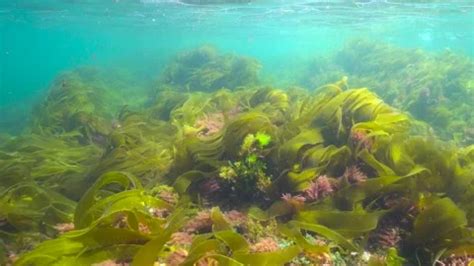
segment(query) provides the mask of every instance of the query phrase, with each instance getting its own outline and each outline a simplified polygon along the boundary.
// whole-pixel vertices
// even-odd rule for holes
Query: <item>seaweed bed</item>
[[[420,108],[439,107],[420,100],[423,87],[433,83],[432,94],[445,93],[445,108],[463,107],[455,102],[473,93],[472,64],[436,65],[437,74],[432,71],[436,58],[413,51],[420,59],[415,61],[414,81],[394,84],[404,74],[393,71],[407,62],[384,57],[385,61],[362,59],[354,51],[379,59],[382,55],[358,47],[344,50],[334,56],[340,59],[328,64],[320,63],[320,72],[302,77],[309,86],[320,83],[319,87],[312,91],[297,87],[282,90],[263,83],[259,78],[260,63],[251,58],[220,53],[209,45],[179,54],[162,73],[152,94],[129,102],[122,100],[131,97],[93,69],[79,69],[62,74],[51,86],[48,96],[35,110],[29,128],[19,136],[0,136],[0,264],[29,265],[369,265],[467,265],[474,258],[474,174],[474,146],[449,128],[441,133],[447,140],[436,137],[431,127],[443,128],[432,115],[443,111],[420,115]],[[391,77],[369,71],[383,64],[392,64]],[[394,99],[388,105],[371,90],[348,86],[352,84],[369,85],[383,98]],[[448,117],[464,111],[455,109]],[[468,125],[472,125],[472,120],[460,119]],[[447,54],[448,58],[459,61],[455,56]],[[441,75],[437,81],[429,75]]]
[[[471,105],[474,100],[474,63],[469,57],[463,56],[448,50],[438,54],[429,53],[420,49],[411,49],[401,48],[383,43],[361,39],[357,39],[347,43],[343,48],[332,55],[324,57],[316,57],[303,67],[298,78],[298,83],[305,87],[321,86],[342,76],[349,76],[353,86],[366,86],[376,93],[387,103],[404,111],[408,111],[416,118],[429,123],[433,128],[438,136],[446,140],[453,140],[459,144],[466,145],[474,144],[474,110]]]

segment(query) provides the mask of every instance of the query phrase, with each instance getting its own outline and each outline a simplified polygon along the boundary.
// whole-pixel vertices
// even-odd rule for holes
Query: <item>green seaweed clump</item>
[[[266,167],[265,162],[261,159],[264,155],[264,149],[271,143],[271,136],[261,132],[257,132],[256,134],[249,134],[245,137],[241,147],[240,155],[243,159],[241,160],[233,162],[229,162],[229,166],[220,167],[219,176],[226,184],[235,195],[233,196],[241,200],[241,197],[251,200],[258,197],[259,194],[264,193],[268,190],[271,184],[271,178],[266,173]]]

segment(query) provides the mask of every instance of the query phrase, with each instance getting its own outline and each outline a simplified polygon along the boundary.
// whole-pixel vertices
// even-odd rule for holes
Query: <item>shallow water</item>
[[[194,0],[86,0],[0,0],[0,265],[150,265],[319,265],[460,265],[474,261],[474,1],[354,1],[266,0],[244,1]]]
[[[402,47],[420,48],[430,51],[448,49],[470,56],[474,55],[473,6],[472,1],[452,1],[448,3],[429,3],[415,4],[384,1],[264,1],[243,4],[185,4],[178,1],[60,1],[1,1],[0,7],[1,35],[0,49],[1,75],[0,106],[7,105],[19,112],[28,112],[28,108],[45,90],[59,72],[83,65],[102,65],[126,68],[152,80],[169,57],[181,50],[205,43],[213,44],[225,51],[252,56],[263,62],[263,70],[269,72],[287,71],[288,64],[340,48],[349,38],[360,37],[389,42]]]

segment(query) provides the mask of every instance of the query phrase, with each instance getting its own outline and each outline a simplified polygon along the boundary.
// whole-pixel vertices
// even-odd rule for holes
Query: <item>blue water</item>
[[[278,82],[277,74],[287,72],[291,65],[319,54],[325,54],[340,48],[346,41],[356,37],[364,37],[388,42],[403,47],[421,48],[430,51],[449,49],[461,54],[474,56],[474,3],[470,1],[451,1],[445,4],[435,3],[405,4],[388,1],[276,1],[264,0],[241,4],[221,4],[195,5],[172,1],[143,0],[139,1],[108,1],[102,0],[76,1],[72,0],[54,1],[8,1],[0,1],[0,111],[4,128],[20,124],[26,120],[33,104],[43,97],[49,85],[60,72],[83,65],[120,68],[125,68],[146,86],[153,83],[161,69],[175,52],[205,43],[213,44],[224,51],[253,56],[263,63],[263,70],[273,81]]]

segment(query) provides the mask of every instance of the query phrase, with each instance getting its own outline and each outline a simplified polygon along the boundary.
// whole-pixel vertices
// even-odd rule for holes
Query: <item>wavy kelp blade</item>
[[[409,172],[411,168],[416,164],[411,157],[407,153],[404,146],[403,142],[405,138],[404,139],[403,135],[393,139],[393,137],[389,145],[387,153],[388,153],[388,159],[393,170],[394,169],[399,173],[405,173]]]
[[[42,188],[35,183],[27,182],[22,182],[8,188],[0,192],[0,216],[5,217],[9,224],[19,229],[33,228],[38,226],[37,220],[41,220],[42,223],[52,226],[58,223],[68,222],[72,220],[73,209],[76,207],[76,203],[49,189]]]
[[[192,159],[194,164],[197,165],[201,164],[205,165],[207,164],[212,166],[221,158],[223,153],[222,136],[217,134],[215,137],[209,138],[205,140],[200,140],[196,138],[188,137],[184,142],[188,149],[189,154]]]
[[[387,113],[381,113],[377,114],[374,120],[365,122],[360,122],[353,125],[352,130],[362,129],[371,131],[372,132],[380,131],[381,132],[385,132],[391,134],[400,132],[404,132],[408,130],[410,124],[410,120],[406,114],[395,112],[391,112]]]
[[[320,172],[324,170],[329,172],[342,167],[347,164],[351,156],[351,151],[347,146],[337,147],[333,145],[327,146],[316,146],[307,150],[303,155],[302,162],[302,166],[306,168],[316,167]]]
[[[185,220],[186,214],[186,210],[182,208],[177,208],[171,215],[167,220],[168,220],[166,228],[157,236],[148,242],[137,251],[133,259],[132,266],[142,266],[153,265],[157,258],[158,258],[163,247],[169,240],[172,234],[178,230],[183,224]]]
[[[38,245],[34,250],[21,256],[14,264],[20,266],[36,265],[40,266],[45,265],[45,266],[53,264],[57,262],[62,257],[73,256],[81,252],[85,247],[83,243],[79,242],[73,240],[68,238],[63,237],[56,239],[47,241]]]
[[[142,246],[135,244],[121,244],[119,245],[101,247],[96,249],[90,250],[90,249],[76,257],[71,257],[70,259],[71,261],[69,265],[92,265],[96,263],[100,263],[109,260],[115,260],[117,261],[126,260],[133,256],[138,250]]]
[[[230,248],[232,252],[248,252],[249,248],[249,245],[246,239],[241,235],[231,230],[227,230],[225,231],[221,231],[213,233],[215,237],[223,242]]]
[[[201,259],[211,258],[216,260],[217,261],[219,266],[243,266],[246,264],[241,263],[234,259],[230,257],[224,255],[218,254],[212,254],[202,257]]]
[[[326,146],[318,145],[304,151],[301,156],[300,167],[304,167],[302,171],[293,171],[288,173],[286,178],[282,177],[285,180],[279,180],[279,182],[286,182],[285,185],[288,185],[288,191],[300,191],[306,189],[309,182],[322,173],[331,173],[331,172],[344,167],[349,161],[351,157],[351,151],[347,146],[337,147],[333,145]]]
[[[311,231],[321,235],[328,239],[333,241],[340,246],[345,249],[353,251],[360,251],[359,248],[358,248],[343,236],[335,231],[332,230],[325,226],[317,224],[296,221],[292,221],[288,224],[290,225],[300,229],[305,230]]]
[[[213,207],[211,210],[211,219],[213,223],[213,231],[216,232],[220,231],[231,230],[232,229],[231,225],[227,222],[224,216],[218,207]]]
[[[171,208],[169,204],[155,197],[146,194],[143,190],[134,189],[132,190],[124,191],[107,197],[91,206],[82,216],[80,220],[82,224],[88,225],[100,217],[110,213],[127,211],[131,210],[135,212],[149,213],[149,210],[153,208],[162,209],[166,209]]]
[[[369,165],[374,169],[375,169],[379,177],[380,176],[395,176],[396,174],[392,169],[375,158],[375,156],[365,149],[358,153],[358,157],[368,164]]]
[[[386,211],[370,212],[360,211],[362,210],[354,211],[341,211],[333,210],[335,211],[317,210],[310,210],[306,211],[301,211],[297,213],[295,220],[311,224],[316,224],[325,226],[347,237],[354,237],[373,230],[376,228],[380,217],[386,213]]]
[[[327,200],[333,200],[340,204],[349,205],[346,207],[355,208],[356,203],[359,203],[365,199],[374,196],[388,188],[392,185],[405,179],[416,176],[420,174],[430,172],[427,168],[417,165],[405,176],[383,176],[369,179],[364,182],[360,183],[355,186],[349,186],[342,189],[338,191],[336,195]]]
[[[307,129],[309,130],[304,130],[297,135],[280,146],[279,151],[279,158],[289,169],[293,164],[298,162],[297,159],[301,159],[302,153],[306,149],[315,145],[320,144],[324,142],[324,140],[319,130],[315,129]]]
[[[353,121],[358,122],[364,121],[371,120],[375,119],[377,115],[385,113],[389,113],[393,112],[393,108],[384,103],[377,95],[370,91],[366,88],[361,88],[359,89],[352,89],[345,91],[347,98],[344,103],[345,112],[350,113]]]
[[[293,240],[298,245],[306,251],[308,251],[317,254],[328,254],[330,251],[330,247],[327,245],[316,245],[309,242],[303,235],[300,228],[293,225],[292,226],[291,222],[287,224],[279,224],[278,228],[279,232],[283,234]]]
[[[207,174],[201,171],[189,171],[179,176],[175,181],[173,185],[174,189],[180,194],[185,194],[187,191],[189,187],[193,182],[197,182],[206,178]]]
[[[297,246],[293,246],[273,252],[255,253],[248,253],[236,252],[233,256],[234,259],[241,263],[245,265],[259,265],[266,266],[264,265],[270,266],[283,265],[289,262],[301,252],[301,248]]]
[[[86,234],[81,237],[76,238],[77,241],[81,241],[83,243],[89,248],[100,248],[98,247],[117,245],[131,243],[143,243],[149,240],[149,236],[146,236],[141,233],[137,231],[133,231],[128,229],[114,228],[106,228],[96,227]]]
[[[391,108],[384,104],[382,100],[366,89],[352,89],[350,90],[344,91],[333,97],[327,101],[319,104],[319,108],[310,113],[313,118],[314,116],[313,125],[319,128],[328,128],[339,137],[344,131],[344,127],[342,119],[343,115],[350,117],[352,121],[358,122],[370,120],[380,113],[390,112]]]
[[[63,265],[68,261],[91,261],[95,263],[102,262],[101,258],[108,259],[114,259],[121,256],[125,256],[125,252],[118,252],[123,249],[129,251],[127,252],[136,251],[136,246],[128,246],[129,243],[143,243],[149,240],[149,237],[145,236],[137,231],[132,231],[127,229],[108,227],[102,226],[103,222],[108,220],[110,216],[114,216],[117,213],[112,213],[96,221],[88,227],[80,230],[74,230],[63,235],[56,239],[46,241],[42,243],[34,250],[21,257],[19,265],[41,265],[46,264]],[[24,258],[25,264],[22,263]],[[90,265],[86,263],[84,265]]]
[[[82,228],[88,225],[83,221],[83,220],[88,209],[98,201],[100,200],[99,191],[104,187],[111,184],[117,184],[121,186],[125,190],[132,188],[142,189],[140,181],[135,177],[126,173],[120,172],[110,172],[101,176],[94,184],[86,193],[80,201],[76,209],[74,223],[77,228]]]
[[[293,212],[293,208],[290,205],[283,201],[277,201],[271,205],[267,210],[263,210],[255,206],[251,207],[248,211],[248,215],[258,220],[262,221],[266,221],[279,216],[283,216],[289,214]]]
[[[98,181],[91,189],[94,194],[87,196],[95,198],[86,198],[84,205],[89,203],[89,209],[85,209],[85,213],[80,221],[87,227],[81,230],[75,230],[65,234],[59,238],[54,240],[43,242],[44,249],[53,249],[54,254],[49,255],[48,261],[61,264],[73,260],[67,256],[75,256],[77,261],[85,261],[97,263],[104,259],[115,259],[126,254],[130,256],[136,253],[138,248],[135,246],[126,246],[130,243],[146,243],[150,238],[142,234],[138,229],[138,219],[150,214],[143,210],[143,214],[136,208],[146,208],[143,204],[147,205],[151,203],[152,205],[159,204],[154,207],[166,207],[168,204],[147,195],[140,189],[135,189],[137,187],[142,188],[137,180],[131,179],[127,176],[116,172],[105,176]],[[101,199],[96,198],[95,192],[108,185],[118,183],[125,189],[131,185],[134,189],[113,194]],[[41,263],[46,259],[41,256],[48,253],[44,252],[39,248],[28,254],[23,257],[34,264]],[[116,228],[113,224],[117,217],[124,217],[125,215],[131,228]],[[55,247],[61,245],[65,247],[77,247],[74,251],[64,250]],[[42,253],[36,256],[37,252]],[[120,251],[120,255],[116,253]]]
[[[182,264],[184,266],[191,266],[195,264],[198,260],[206,256],[206,254],[211,253],[215,253],[219,254],[220,252],[221,254],[224,249],[224,245],[220,240],[216,239],[201,239],[200,241],[198,240],[194,240],[192,246],[186,259]]]

